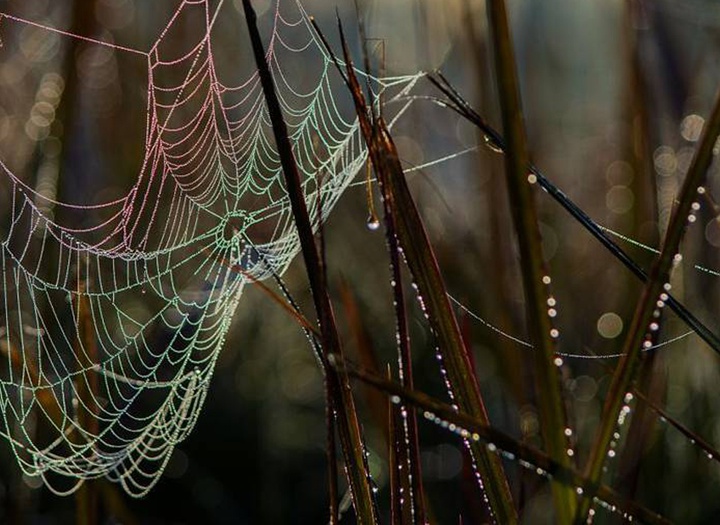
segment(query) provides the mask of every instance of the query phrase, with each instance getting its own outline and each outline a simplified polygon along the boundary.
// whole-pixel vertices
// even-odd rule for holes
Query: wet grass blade
[[[401,446],[397,426],[398,414],[397,416],[398,406],[388,400],[386,402],[388,406],[387,412],[388,420],[387,426],[388,430],[388,460],[390,495],[390,503],[391,525],[404,525],[403,517],[403,506],[401,474],[402,469]],[[388,381],[390,378],[390,371],[388,368]]]
[[[376,389],[367,386],[366,399],[378,428],[382,428],[387,439],[391,480],[391,503],[393,494],[393,482],[397,482],[403,489],[402,505],[394,505],[407,523],[426,524],[426,514],[417,428],[416,413],[394,405],[387,406],[387,398]],[[355,297],[347,284],[343,282],[340,287],[342,302],[351,333],[356,342],[360,362],[364,368],[379,375],[379,368],[369,332],[362,321]],[[403,347],[398,358],[401,373],[400,378],[401,384],[412,388],[412,371],[410,360],[409,333],[404,298],[396,295],[395,302],[397,319],[403,319],[403,322],[398,321],[399,328],[398,332],[399,344]]]
[[[525,296],[528,331],[534,347],[534,372],[541,431],[545,448],[554,459],[566,467],[572,466],[572,458],[567,454],[568,446],[565,430],[568,428],[559,369],[555,364],[556,342],[551,334],[553,329],[548,312],[547,299],[549,295],[547,285],[543,280],[548,273],[543,258],[538,216],[531,186],[528,181],[528,157],[518,80],[508,19],[504,0],[488,0],[487,7],[493,44],[495,71],[506,143],[505,166],[507,187],[512,215],[518,242],[523,286]],[[575,511],[576,497],[574,490],[554,482],[552,487],[557,523],[570,524]]]
[[[340,341],[328,293],[325,273],[322,264],[321,256],[316,245],[306,202],[302,190],[300,177],[273,80],[257,25],[257,18],[250,0],[243,0],[243,6],[255,58],[282,166],[288,193],[314,301],[320,324],[324,366],[332,411],[337,423],[349,483],[358,522],[365,525],[377,523],[377,513],[366,462],[365,449],[352,393],[346,377],[327,365],[332,356],[339,355],[341,351]]]
[[[396,323],[397,345],[400,381],[403,386],[412,389],[414,385],[407,306],[404,289],[402,266],[400,258],[401,249],[397,222],[396,211],[392,205],[393,199],[383,192],[383,203],[385,231],[392,277],[391,282]],[[403,407],[396,411],[400,419],[398,423],[400,428],[399,433],[402,437],[401,446],[401,458],[404,462],[402,473],[407,486],[408,495],[405,499],[411,507],[411,523],[426,524],[426,519],[416,414]],[[385,188],[381,185],[381,191]]]
[[[712,113],[705,125],[700,143],[687,174],[670,221],[660,254],[654,263],[635,310],[633,320],[623,347],[623,355],[614,373],[606,398],[600,425],[585,471],[586,477],[594,484],[599,484],[610,443],[617,424],[618,415],[636,372],[644,340],[650,337],[652,332],[650,325],[654,318],[659,317],[665,296],[661,297],[668,282],[673,265],[678,256],[681,242],[689,222],[688,217],[694,212],[692,208],[713,158],[713,149],[720,131],[720,93]],[[592,492],[588,492],[581,498],[576,517],[576,523],[585,523],[591,504]]]
[[[644,523],[659,524],[672,523],[662,516],[638,503],[625,498],[616,491],[606,485],[596,486],[574,468],[565,466],[541,450],[520,441],[463,411],[457,411],[451,406],[422,393],[405,388],[401,385],[356,367],[350,363],[337,360],[335,366],[346,371],[349,376],[374,386],[389,395],[391,400],[411,405],[422,411],[425,419],[441,425],[451,431],[473,441],[484,443],[484,448],[489,448],[533,471],[580,492],[588,490],[592,487],[596,492],[596,497],[621,515],[625,513]]]
[[[537,184],[545,191],[615,257],[638,278],[645,283],[648,278],[647,273],[588,216],[581,208],[550,180],[536,166],[529,164],[527,168],[529,173],[534,174],[537,178]],[[439,100],[434,101],[454,111],[470,122],[477,126],[485,136],[486,143],[494,150],[504,153],[508,147],[502,135],[488,124],[452,86],[439,71],[436,75],[429,75],[428,79],[449,99],[447,101]],[[678,300],[668,293],[667,306],[708,344],[716,353],[720,354],[720,338],[707,327]]]
[[[345,77],[354,100],[361,130],[367,145],[383,195],[396,220],[396,235],[411,273],[416,283],[427,316],[438,341],[440,354],[446,370],[449,389],[457,406],[482,421],[489,421],[468,357],[453,310],[449,301],[438,264],[417,209],[408,188],[395,146],[382,118],[369,113],[364,94],[354,72],[341,25],[340,29],[346,64]],[[476,443],[470,443],[472,454],[482,480],[491,510],[498,522],[509,525],[517,522],[517,515],[508,484],[500,459]]]

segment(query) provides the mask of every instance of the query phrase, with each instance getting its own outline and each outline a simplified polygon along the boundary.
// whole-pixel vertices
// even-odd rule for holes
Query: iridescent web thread
[[[213,370],[246,282],[282,274],[300,248],[257,72],[235,86],[220,81],[210,35],[223,2],[211,10],[208,0],[182,1],[149,53],[67,32],[1,12],[2,23],[28,24],[94,45],[143,56],[147,59],[148,95],[145,153],[136,181],[122,198],[95,204],[70,204],[42,195],[0,161],[0,176],[11,194],[10,226],[1,241],[3,278],[0,341],[7,363],[0,370],[0,432],[7,438],[25,475],[41,476],[55,493],[72,493],[85,479],[106,476],[134,496],[144,496],[158,480],[175,445],[185,438],[194,425],[204,401]],[[268,56],[295,151],[313,224],[317,227],[328,215],[368,157],[354,117],[345,115],[338,103],[338,85],[331,60],[313,30],[306,12],[297,0],[285,0],[277,3]],[[186,53],[168,58],[162,48],[176,21],[185,15],[203,18],[206,31]],[[398,119],[408,106],[404,98],[422,75],[369,79]],[[317,61],[319,72],[310,89],[296,83],[280,56],[284,54]],[[92,349],[79,334],[86,322],[92,327]],[[51,483],[48,472],[69,478],[68,486]],[[81,224],[63,224],[61,217],[84,217]],[[291,41],[299,33],[305,38],[299,46]],[[174,75],[184,80],[163,83]],[[292,20],[280,4],[295,14]]]

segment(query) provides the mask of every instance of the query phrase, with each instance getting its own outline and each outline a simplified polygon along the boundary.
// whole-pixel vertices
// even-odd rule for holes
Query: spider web
[[[159,478],[175,445],[188,436],[202,407],[218,355],[246,283],[283,273],[300,248],[257,72],[235,86],[222,82],[218,75],[211,36],[222,2],[213,8],[208,0],[183,1],[147,53],[75,35],[0,12],[4,24],[31,24],[55,34],[146,56],[148,81],[144,159],[133,185],[121,199],[91,204],[62,203],[36,190],[0,160],[0,179],[11,196],[10,225],[0,244],[2,251],[2,295],[0,299],[0,347],[6,359],[0,365],[1,433],[7,438],[25,475],[42,477],[55,493],[72,493],[85,479],[106,476],[134,496],[145,495]],[[276,5],[268,55],[295,152],[312,223],[318,228],[367,159],[356,120],[338,100],[344,89],[302,6],[295,0],[284,0]],[[404,98],[421,75],[380,79],[368,77],[378,98],[383,96],[391,118],[397,118],[409,107]],[[201,20],[205,31],[179,51],[177,29],[183,19]],[[300,82],[293,73],[300,66],[306,74]]]

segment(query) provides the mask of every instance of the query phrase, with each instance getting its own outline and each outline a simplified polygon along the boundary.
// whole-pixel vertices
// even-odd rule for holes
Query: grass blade
[[[417,420],[415,412],[393,404],[388,407],[386,396],[374,388],[367,386],[367,402],[378,427],[382,429],[387,439],[391,486],[391,506],[394,510],[391,514],[401,516],[405,523],[414,524],[423,524],[427,523],[422,480],[422,473],[417,430]],[[357,346],[359,361],[364,368],[379,374],[379,368],[369,332],[362,322],[356,299],[346,282],[342,282],[340,288],[342,302],[349,327]],[[396,312],[399,327],[398,334],[402,348],[399,358],[401,384],[412,388],[412,369],[410,365],[409,333],[404,298],[395,295]],[[397,502],[392,499],[396,494],[394,482],[403,489],[404,497],[398,497]]]
[[[660,316],[660,308],[666,298],[661,296],[669,280],[674,261],[679,253],[680,245],[688,223],[688,218],[692,213],[692,205],[696,198],[713,158],[713,149],[720,131],[720,93],[711,116],[706,122],[702,137],[684,182],[664,240],[661,252],[654,263],[637,305],[631,326],[624,344],[623,356],[615,371],[605,402],[601,422],[585,471],[586,476],[594,485],[599,483],[610,443],[617,424],[618,414],[633,380],[638,365],[644,339],[652,333],[650,326],[652,319]],[[591,504],[590,493],[581,498],[576,517],[576,523],[585,523]]]
[[[707,441],[699,435],[694,432],[681,423],[660,407],[647,396],[638,390],[634,390],[635,395],[662,419],[688,439],[689,442],[703,451],[707,458],[717,463],[720,463],[720,452]]]
[[[528,331],[534,347],[534,370],[543,441],[546,449],[552,457],[566,467],[572,466],[572,458],[567,454],[568,446],[566,433],[567,423],[559,371],[555,363],[556,342],[551,334],[552,326],[547,307],[547,284],[542,282],[547,272],[543,259],[538,217],[531,186],[528,182],[528,157],[518,80],[506,8],[504,0],[489,0],[487,4],[495,61],[496,78],[498,87],[504,132],[507,143],[505,159],[506,179],[512,214],[519,246],[523,286],[525,295]],[[572,489],[554,482],[552,488],[557,522],[564,524],[570,523],[575,512],[576,496]]]
[[[340,342],[328,293],[326,279],[320,254],[316,245],[307,207],[302,190],[300,177],[290,141],[261,38],[257,26],[257,18],[250,0],[242,1],[256,62],[272,125],[273,131],[281,162],[313,297],[319,319],[327,385],[331,402],[331,409],[336,419],[350,487],[358,522],[367,525],[377,523],[377,514],[367,467],[363,440],[351,390],[346,378],[327,366],[328,356],[339,355],[341,351]]]
[[[361,130],[367,144],[383,196],[396,220],[396,234],[409,268],[418,287],[430,324],[437,337],[451,393],[457,406],[486,423],[488,418],[468,357],[453,310],[449,301],[438,264],[413,199],[409,191],[395,146],[381,117],[370,117],[364,95],[354,72],[344,36],[340,27],[346,64],[345,77],[354,100]],[[481,477],[491,510],[498,522],[509,525],[519,521],[500,459],[472,441],[469,445]]]

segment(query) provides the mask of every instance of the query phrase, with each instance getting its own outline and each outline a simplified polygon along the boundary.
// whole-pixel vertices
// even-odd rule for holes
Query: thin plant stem
[[[337,423],[349,483],[358,522],[365,525],[377,523],[377,512],[370,483],[365,454],[365,448],[351,390],[346,378],[342,377],[327,365],[330,360],[341,352],[340,341],[328,292],[326,278],[320,254],[316,244],[297,166],[273,80],[257,25],[257,18],[250,0],[243,0],[243,6],[256,62],[272,125],[299,238],[316,310],[319,318],[325,371],[331,400],[331,410]]]
[[[487,4],[495,61],[496,79],[498,87],[504,132],[507,143],[505,159],[506,180],[511,210],[519,247],[522,278],[525,297],[528,331],[534,347],[534,370],[537,402],[539,406],[541,429],[544,444],[551,457],[566,467],[572,466],[572,458],[568,453],[567,422],[558,363],[563,363],[556,355],[556,338],[557,330],[553,328],[547,305],[549,279],[543,256],[538,216],[527,168],[529,164],[518,81],[509,24],[504,0],[488,0]],[[552,487],[557,523],[569,525],[575,512],[576,496],[572,488],[553,482]],[[532,182],[536,182],[536,176],[530,175]]]

